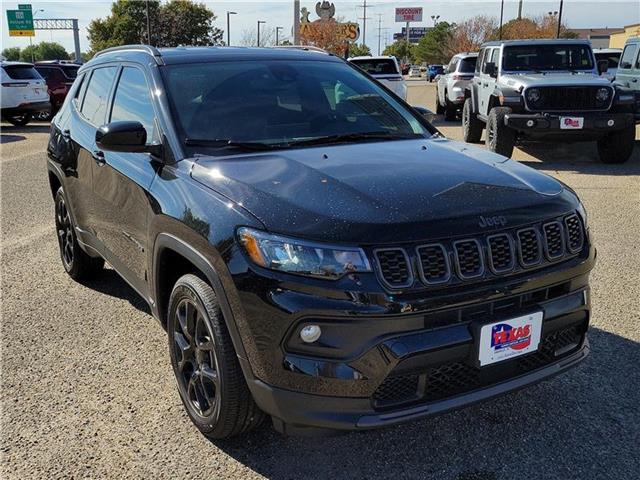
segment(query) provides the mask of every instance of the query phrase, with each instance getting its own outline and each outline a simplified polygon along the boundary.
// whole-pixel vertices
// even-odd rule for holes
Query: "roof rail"
[[[319,47],[303,45],[277,45],[270,48],[287,49],[294,49],[314,52],[327,54],[328,55],[333,55],[329,52]]]
[[[95,54],[94,57],[97,57],[104,54],[116,52],[121,51],[137,51],[147,53],[155,59],[156,63],[161,65],[164,64],[160,51],[156,48],[152,46],[148,45],[136,44],[131,45],[125,45],[108,48],[100,51]]]

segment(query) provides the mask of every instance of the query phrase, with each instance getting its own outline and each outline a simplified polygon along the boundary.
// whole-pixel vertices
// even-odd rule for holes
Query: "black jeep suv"
[[[206,436],[222,438],[248,431],[269,414],[278,431],[297,434],[378,427],[425,417],[519,388],[571,368],[586,357],[590,309],[588,277],[595,260],[584,209],[573,191],[556,180],[499,155],[445,139],[419,113],[357,68],[330,54],[292,49],[190,48],[156,49],[142,45],[104,50],[82,68],[51,128],[48,168],[62,263],[73,279],[99,274],[105,260],[143,297],[168,333],[169,352],[181,398],[191,419]]]

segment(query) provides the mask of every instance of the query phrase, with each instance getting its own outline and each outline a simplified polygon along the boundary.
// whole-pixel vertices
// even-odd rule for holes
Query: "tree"
[[[419,62],[426,62],[430,64],[443,64],[449,61],[451,54],[451,46],[456,26],[443,20],[425,34],[420,40],[415,49],[414,55]]]
[[[496,28],[496,18],[485,16],[475,16],[455,25],[448,45],[446,51],[449,57],[461,52],[472,52],[477,51],[484,42],[491,40]]]
[[[243,31],[241,39],[239,43],[242,46],[250,46],[254,47],[257,46],[257,28],[247,29]],[[263,25],[260,30],[260,46],[263,47],[267,46],[271,46],[275,44],[275,30],[269,28],[265,28]],[[280,45],[284,45],[283,41]]]
[[[69,53],[65,50],[63,46],[55,42],[41,42],[41,43],[28,46],[21,50],[20,51],[20,60],[26,62],[46,60],[54,60],[69,59]]]
[[[2,51],[2,55],[6,60],[11,61],[17,61],[20,59],[20,55],[21,51],[20,47],[10,47],[3,50]]]
[[[412,63],[415,59],[415,54],[416,46],[409,43],[404,39],[398,40],[391,44],[386,47],[383,52],[383,55],[388,55],[396,57],[398,60],[403,61],[407,59]]]
[[[354,43],[349,45],[349,56],[351,57],[362,56],[371,56],[371,51],[369,47],[367,45],[363,44],[358,44]]]
[[[91,50],[90,54],[109,47],[128,44],[150,43],[157,46],[198,45],[216,45],[222,43],[223,32],[213,26],[213,22],[216,18],[213,12],[203,4],[184,0],[174,0],[161,4],[156,0],[149,0],[149,18],[151,29],[151,42],[147,38],[147,27],[146,4],[140,1],[118,0],[111,5],[111,14],[104,18],[93,20],[88,27]]]
[[[160,7],[159,45],[165,46],[188,45],[202,46],[222,44],[223,31],[212,26],[217,16],[202,3],[193,3],[187,0],[172,0]]]
[[[557,33],[557,17],[550,15],[546,15],[541,17],[528,17],[520,19],[514,19],[504,24],[502,30],[502,39],[506,40],[513,39],[532,39],[555,38]],[[577,38],[578,35],[574,32],[567,29],[566,25],[561,25],[560,34],[560,38]],[[495,29],[493,36],[499,39],[499,29]]]

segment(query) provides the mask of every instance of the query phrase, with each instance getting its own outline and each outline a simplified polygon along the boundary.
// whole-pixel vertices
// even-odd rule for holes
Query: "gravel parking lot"
[[[173,379],[164,331],[151,317],[143,301],[112,270],[84,285],[73,282],[65,273],[59,260],[53,224],[53,205],[46,176],[45,151],[49,127],[44,123],[18,128],[3,124],[1,139],[1,301],[2,307],[1,478],[245,478],[412,478],[450,480],[559,479],[640,479],[640,158],[640,143],[637,139],[633,158],[623,165],[599,164],[595,144],[532,146],[516,150],[513,157],[529,166],[549,173],[574,188],[585,202],[598,250],[598,262],[592,277],[593,316],[590,337],[593,355],[580,367],[552,380],[490,402],[420,422],[384,430],[317,439],[287,438],[275,433],[268,424],[252,435],[220,443],[209,442],[194,428],[184,412]],[[409,81],[409,103],[434,109],[434,87],[423,80]],[[449,138],[461,139],[460,122],[435,122]]]

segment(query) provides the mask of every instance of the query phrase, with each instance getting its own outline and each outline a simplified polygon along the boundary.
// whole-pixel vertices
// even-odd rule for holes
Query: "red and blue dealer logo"
[[[491,344],[491,348],[497,351],[507,349],[520,350],[528,347],[531,343],[531,325],[529,324],[517,327],[513,327],[507,324],[497,324],[492,327]]]

